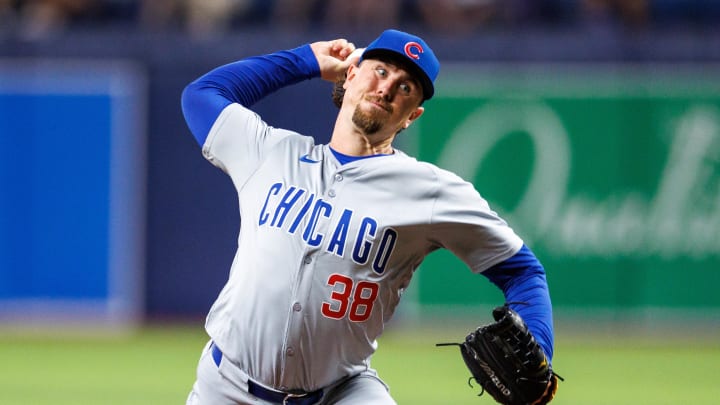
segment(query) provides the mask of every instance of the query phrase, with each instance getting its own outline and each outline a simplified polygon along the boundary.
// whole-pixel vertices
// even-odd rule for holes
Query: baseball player
[[[205,319],[210,340],[202,353],[188,404],[395,404],[387,387],[370,364],[378,339],[424,257],[436,249],[447,248],[466,263],[471,271],[485,275],[503,290],[506,300],[520,313],[550,358],[553,346],[551,304],[543,267],[517,234],[493,211],[470,183],[447,171],[415,159],[392,146],[395,136],[424,114],[423,102],[432,98],[440,64],[433,51],[423,39],[401,31],[387,30],[360,52],[345,39],[318,42],[262,56],[248,58],[212,70],[187,86],[181,100],[186,121],[207,160],[229,175],[237,191],[241,221],[237,249],[228,280]],[[315,144],[314,139],[289,130],[272,127],[250,109],[253,104],[276,89],[316,77],[341,84],[340,108],[329,144]]]

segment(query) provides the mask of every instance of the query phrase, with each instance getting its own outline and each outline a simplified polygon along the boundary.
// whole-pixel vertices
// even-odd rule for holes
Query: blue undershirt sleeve
[[[544,268],[534,254],[527,246],[523,245],[521,249],[512,257],[490,268],[482,273],[503,291],[506,301],[522,317],[529,329],[545,352],[550,362],[552,360],[554,340],[552,312],[552,307]]]
[[[280,88],[320,76],[320,68],[309,44],[294,49],[273,53],[268,55],[252,57],[218,67],[189,84],[183,91],[181,100],[182,110],[189,128],[199,144],[203,145],[215,120],[225,107],[232,103],[238,103],[248,107]]]

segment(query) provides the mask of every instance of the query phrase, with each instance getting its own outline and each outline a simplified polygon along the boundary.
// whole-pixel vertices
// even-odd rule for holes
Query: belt
[[[311,392],[291,393],[277,391],[266,388],[248,378],[248,392],[252,395],[263,400],[278,404],[299,405],[311,405],[319,402],[323,395],[323,389]],[[213,343],[211,343],[211,352],[214,363],[219,367],[222,360],[223,355],[220,349]]]

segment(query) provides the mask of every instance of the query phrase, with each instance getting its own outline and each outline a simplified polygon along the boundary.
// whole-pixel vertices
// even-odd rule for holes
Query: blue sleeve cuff
[[[544,268],[534,254],[527,246],[524,246],[512,257],[490,268],[482,273],[493,283],[499,287],[503,292],[506,302],[510,303],[510,307],[518,313],[523,319],[540,346],[542,347],[551,362],[553,354],[554,336],[552,313],[552,307]]]
[[[269,94],[283,87],[320,76],[320,69],[310,45],[307,44],[294,49],[245,59],[219,67],[200,77],[185,88],[182,95],[182,110],[189,128],[200,145],[204,143],[213,124],[221,111],[231,103],[238,103],[248,107]]]

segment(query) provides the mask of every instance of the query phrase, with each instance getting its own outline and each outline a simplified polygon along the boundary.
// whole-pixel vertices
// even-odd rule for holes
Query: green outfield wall
[[[418,156],[457,173],[474,184],[495,210],[501,214],[541,259],[546,268],[556,309],[578,311],[595,309],[617,314],[635,310],[661,313],[700,307],[712,314],[720,307],[720,79],[718,66],[644,65],[459,66],[444,67],[434,99],[426,103],[426,112],[412,133],[404,134],[403,146]],[[447,251],[434,252],[419,270],[415,294],[422,307],[467,306],[503,302],[500,293],[482,277],[476,277]]]

